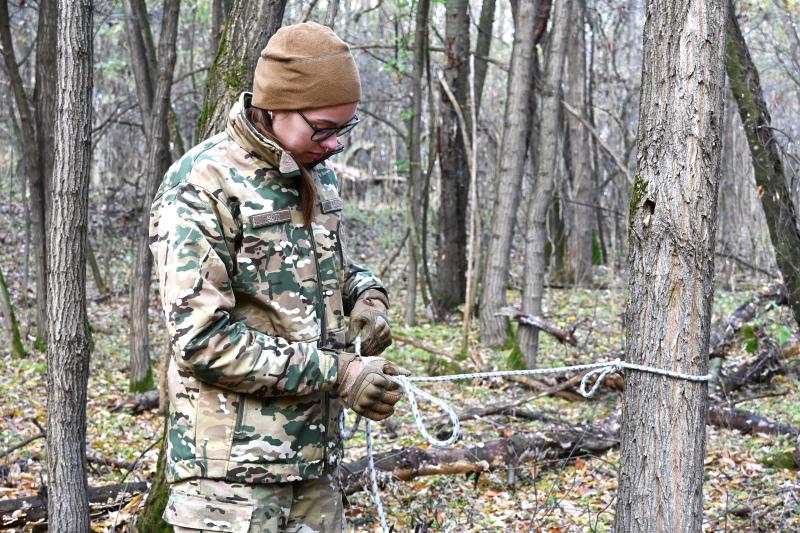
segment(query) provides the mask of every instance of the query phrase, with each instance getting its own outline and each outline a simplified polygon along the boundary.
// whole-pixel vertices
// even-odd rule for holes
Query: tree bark
[[[39,5],[39,13],[37,29],[36,60],[34,99],[34,109],[39,158],[37,168],[41,182],[41,189],[36,192],[35,205],[42,209],[41,220],[47,220],[49,205],[48,191],[51,186],[54,158],[55,106],[56,78],[57,0],[42,0]],[[42,266],[37,273],[37,324],[43,324],[42,320],[46,318],[46,257],[43,252],[47,249],[44,240],[37,247],[37,262]],[[44,326],[40,326],[41,337],[44,338]]]
[[[725,3],[720,0],[651,0],[646,7],[638,141],[638,160],[630,213],[630,302],[626,311],[626,361],[691,374],[705,374],[708,369],[708,347],[713,287],[713,253],[716,224],[716,204],[721,146],[720,123],[723,111]],[[627,374],[624,394],[620,460],[621,465],[615,523],[616,531],[701,531],[703,518],[702,491],[708,384],[674,379],[635,370]]]
[[[137,252],[131,287],[131,307],[130,316],[131,332],[129,340],[130,372],[129,389],[135,393],[153,388],[153,382],[149,351],[148,312],[152,270],[152,258],[149,248],[148,230],[151,204],[160,180],[170,164],[168,113],[170,109],[170,97],[176,57],[176,42],[180,0],[164,0],[163,15],[158,48],[158,73],[153,100],[150,107],[150,115],[144,118],[149,122],[147,145],[148,152],[145,169],[145,184],[141,204],[142,216],[137,235]]]
[[[287,0],[262,0],[256,1],[234,0],[230,8],[226,25],[220,41],[220,45],[207,79],[203,108],[198,121],[198,142],[223,128],[230,108],[242,91],[251,90],[254,70],[261,51],[269,39],[281,26]]]
[[[570,218],[567,236],[567,268],[565,272],[565,280],[577,286],[590,285],[592,280],[592,231],[595,226],[593,209],[594,197],[590,164],[590,149],[587,129],[578,118],[569,113],[567,120],[569,139],[571,179],[569,190],[571,202],[568,203]],[[568,80],[565,97],[568,104],[578,111],[582,117],[587,116],[585,19],[585,0],[573,0],[570,31],[567,48],[568,64],[567,72]]]
[[[737,22],[733,4],[728,0],[727,51],[727,72],[737,104],[749,146],[757,185],[764,191],[760,196],[775,254],[777,264],[782,274],[789,296],[789,304],[796,322],[800,327],[800,232],[796,210],[788,185],[778,147],[778,141],[773,134],[770,116],[760,83],[758,72],[750,56],[748,48]]]
[[[26,354],[21,339],[18,322],[14,310],[13,303],[1,270],[0,272],[0,307],[2,311],[3,320],[10,339],[10,350],[13,357],[18,358],[23,358]]]
[[[453,309],[465,300],[467,261],[466,256],[467,240],[466,223],[468,196],[468,162],[463,139],[468,137],[468,132],[461,130],[454,105],[443,90],[441,97],[437,150],[440,164],[440,203],[437,228],[437,267],[434,294],[437,309]],[[445,64],[443,68],[444,78],[452,91],[458,106],[463,110],[467,110],[467,97],[469,73],[469,51],[470,39],[468,5],[468,0],[447,0],[445,16]]]
[[[531,125],[530,113],[521,113],[527,106],[532,88],[531,82],[534,47],[533,23],[535,16],[534,0],[523,0],[518,5],[507,97],[504,115],[504,124],[497,181],[498,183],[491,222],[490,239],[486,261],[480,305],[480,332],[482,343],[489,345],[499,345],[505,341],[507,334],[507,318],[494,315],[506,304],[506,293],[512,236],[519,204],[521,184]]]
[[[86,474],[86,400],[90,353],[85,302],[85,293],[89,174],[91,156],[93,37],[93,6],[91,0],[77,1],[58,0],[58,24],[56,114],[54,174],[60,178],[53,182],[52,207],[48,219],[48,236],[47,407],[48,521],[52,532],[89,531],[89,514]]]
[[[407,145],[409,149],[409,178],[407,184],[407,196],[408,200],[407,217],[410,238],[408,240],[409,263],[407,269],[407,289],[404,321],[406,325],[414,325],[415,321],[419,264],[421,257],[421,247],[419,235],[426,229],[418,225],[422,218],[422,166],[421,145],[422,137],[421,124],[424,68],[425,52],[428,45],[428,19],[430,4],[429,0],[420,0],[417,5],[415,20],[415,29],[412,78],[412,114],[407,124],[408,138]]]
[[[552,27],[540,94],[540,125],[538,155],[535,165],[534,186],[527,205],[525,251],[525,276],[523,284],[522,312],[534,316],[541,316],[545,273],[545,248],[547,241],[547,213],[552,201],[559,158],[561,154],[561,84],[565,59],[568,16],[571,0],[565,0],[553,6]],[[535,368],[537,363],[539,332],[538,328],[521,324],[518,330],[516,348],[520,355],[519,360],[524,360],[526,368]]]

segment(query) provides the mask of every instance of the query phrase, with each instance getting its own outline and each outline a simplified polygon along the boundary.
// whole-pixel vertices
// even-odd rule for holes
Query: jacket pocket
[[[184,493],[172,490],[162,518],[170,525],[200,530],[239,533],[247,533],[250,528],[254,505],[248,502],[225,502],[218,499]]]

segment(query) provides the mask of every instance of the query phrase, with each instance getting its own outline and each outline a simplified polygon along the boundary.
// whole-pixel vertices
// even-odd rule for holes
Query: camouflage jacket
[[[350,262],[340,242],[340,213],[342,205],[334,172],[321,163],[311,170],[318,197],[310,230],[303,225],[296,182],[300,172],[296,162],[277,145],[261,136],[244,116],[250,95],[245,92],[229,114],[226,130],[197,145],[169,168],[152,205],[149,238],[159,280],[160,293],[172,345],[172,358],[168,369],[169,409],[167,477],[170,482],[199,476],[248,483],[270,483],[315,478],[337,463],[342,451],[336,422],[342,404],[331,395],[337,376],[336,350],[344,347],[345,317],[360,294],[369,289],[385,290],[373,273]]]

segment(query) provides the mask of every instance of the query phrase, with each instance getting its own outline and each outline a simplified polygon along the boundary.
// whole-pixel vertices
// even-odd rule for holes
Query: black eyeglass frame
[[[360,121],[358,117],[354,115],[352,119],[345,125],[337,128],[319,128],[312,124],[309,120],[301,111],[296,111],[301,117],[313,131],[313,132],[310,138],[313,142],[321,142],[335,135],[339,137],[343,136],[350,132]]]

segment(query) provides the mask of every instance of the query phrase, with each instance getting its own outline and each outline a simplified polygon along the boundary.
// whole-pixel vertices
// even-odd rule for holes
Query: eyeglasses
[[[339,136],[343,136],[350,132],[360,121],[356,115],[346,124],[337,128],[319,128],[312,124],[306,116],[302,112],[298,111],[297,112],[314,132],[310,139],[315,142],[321,142],[329,138],[334,135]]]

